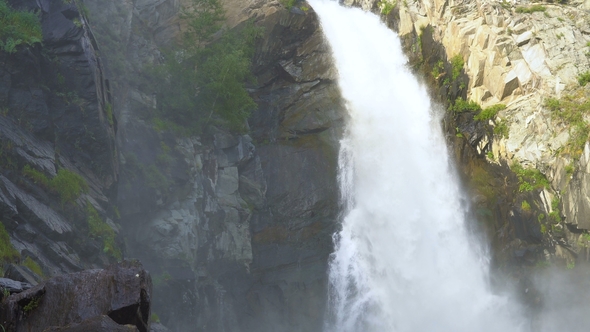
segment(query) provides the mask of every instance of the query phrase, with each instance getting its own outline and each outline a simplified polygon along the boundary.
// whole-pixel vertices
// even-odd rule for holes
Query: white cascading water
[[[310,0],[311,4],[319,16],[325,34],[332,48],[339,75],[339,84],[349,112],[349,123],[341,146],[339,170],[343,205],[345,210],[340,233],[336,237],[336,247],[330,269],[331,300],[326,331],[343,332],[442,332],[522,331],[523,327],[507,299],[490,293],[487,283],[487,259],[482,250],[470,239],[465,223],[465,209],[461,203],[461,193],[451,165],[440,125],[440,120],[433,111],[426,91],[409,71],[397,35],[382,24],[377,16],[358,9],[341,7],[336,2],[327,0]]]

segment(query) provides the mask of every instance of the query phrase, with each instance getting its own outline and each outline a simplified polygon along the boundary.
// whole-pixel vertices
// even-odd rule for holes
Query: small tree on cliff
[[[245,121],[256,105],[246,90],[245,85],[253,77],[250,71],[251,60],[254,50],[255,39],[260,35],[260,30],[249,23],[227,32],[221,29],[222,23],[225,19],[225,14],[219,0],[193,0],[192,5],[182,12],[181,17],[186,27],[180,47],[175,48],[166,53],[165,63],[157,68],[157,77],[163,78],[158,82],[157,92],[160,112],[162,116],[184,127],[189,127],[194,131],[198,131],[211,122],[220,123],[237,132],[245,131]]]

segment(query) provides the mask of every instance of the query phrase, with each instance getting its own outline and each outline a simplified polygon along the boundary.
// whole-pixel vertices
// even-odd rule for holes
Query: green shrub
[[[461,55],[457,55],[451,58],[452,74],[452,79],[455,80],[458,78],[462,71],[464,66],[464,61],[462,56]]]
[[[22,171],[23,175],[27,177],[37,184],[58,194],[63,204],[64,203],[70,203],[75,201],[80,195],[88,190],[88,186],[84,178],[77,174],[66,169],[59,169],[56,176],[50,179],[43,173],[33,168],[29,165],[25,165]]]
[[[245,122],[256,105],[246,89],[246,83],[251,82],[254,78],[250,70],[251,58],[254,53],[254,43],[262,31],[254,26],[252,22],[247,22],[240,27],[229,31],[221,31],[221,25],[225,18],[223,8],[218,0],[192,0],[191,11],[184,11],[181,17],[188,27],[182,41],[182,46],[166,53],[165,63],[153,69],[156,84],[153,88],[158,95],[158,111],[161,118],[169,120],[182,127],[189,128],[192,134],[200,132],[204,126],[213,122],[218,122],[233,131],[242,132],[246,130]]]
[[[477,103],[473,101],[466,101],[462,98],[460,97],[455,100],[455,102],[452,107],[451,105],[451,110],[456,113],[471,112],[480,112],[481,110],[481,106]]]
[[[25,266],[38,275],[38,276],[43,277],[44,275],[43,271],[39,264],[33,260],[29,257],[27,257],[22,263],[23,266]]]
[[[545,105],[551,112],[552,118],[564,122],[569,128],[570,138],[568,142],[566,151],[570,153],[576,159],[580,156],[590,133],[590,126],[584,117],[590,112],[590,101],[587,97],[579,98],[570,95],[566,95],[560,100],[553,98],[549,98],[545,101]]]
[[[279,0],[282,5],[289,9],[290,9],[295,6],[298,0]]]
[[[103,252],[119,260],[122,258],[122,254],[115,241],[116,236],[115,232],[106,222],[102,220],[95,208],[87,201],[86,213],[87,211],[87,221],[89,229],[89,234],[92,238],[101,239],[103,242]]]
[[[523,168],[520,164],[514,163],[511,168],[517,176],[519,185],[519,192],[530,192],[536,189],[549,188],[550,186],[549,182],[543,173],[542,173],[537,169],[527,169]]]
[[[586,71],[578,76],[578,81],[581,86],[585,86],[586,84],[590,82],[590,71]]]
[[[57,175],[50,180],[49,187],[59,195],[61,199],[62,203],[69,203],[73,202],[83,193],[88,191],[88,186],[85,180],[79,175],[71,171],[62,168],[58,170]]]
[[[20,11],[15,10],[10,7],[5,0],[0,0],[0,50],[8,53],[12,53],[16,52],[16,48],[21,45],[32,45],[36,43],[40,43],[42,39],[42,31],[38,15],[32,12]]]
[[[517,12],[515,13],[526,13],[528,14],[536,12],[544,12],[546,9],[547,8],[541,5],[531,5],[533,6],[525,7],[517,7],[515,11]]]
[[[39,171],[35,169],[34,169],[29,165],[25,165],[23,168],[22,172],[24,176],[28,177],[30,179],[36,184],[40,185],[46,188],[50,187],[48,186],[50,181],[46,175]]]
[[[522,210],[527,212],[531,210],[531,207],[529,203],[525,200],[521,202],[521,208]]]
[[[501,104],[497,104],[486,108],[474,117],[474,120],[481,121],[486,121],[492,119],[496,116],[498,112],[505,109],[507,105]]]
[[[20,258],[20,254],[11,244],[9,235],[4,226],[0,221],[0,262],[14,262]]]
[[[152,312],[151,315],[150,319],[152,322],[159,323],[160,321],[159,317],[156,313]]]
[[[378,5],[381,9],[381,13],[385,15],[389,15],[393,9],[394,9],[397,4],[397,1],[389,2],[391,1],[385,0],[381,0]]]
[[[506,121],[500,121],[499,123],[498,121],[494,127],[493,131],[495,135],[505,138],[508,138],[509,136],[509,129],[507,124]]]

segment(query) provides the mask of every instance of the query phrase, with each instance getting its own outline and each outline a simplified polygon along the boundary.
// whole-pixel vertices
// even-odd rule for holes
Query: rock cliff
[[[483,220],[487,219],[497,246],[496,254],[504,260],[515,260],[529,264],[551,257],[571,266],[577,259],[586,260],[586,240],[588,228],[587,186],[588,124],[588,88],[584,78],[590,70],[589,2],[549,3],[473,1],[344,1],[349,5],[355,5],[380,13],[388,24],[399,33],[404,42],[412,64],[421,71],[440,102],[451,107],[445,124],[450,134],[461,166],[474,190],[473,195],[475,206]],[[460,109],[455,98],[476,102],[478,107]],[[478,115],[482,108],[494,109],[493,115]]]
[[[115,241],[108,244],[91,228],[88,211],[92,211],[93,220],[113,236],[119,230],[114,223],[113,203],[116,197],[116,185],[118,177],[118,161],[115,143],[116,120],[113,116],[109,82],[105,77],[101,61],[97,54],[97,46],[85,16],[75,4],[56,1],[8,1],[15,10],[39,12],[42,41],[29,47],[17,47],[14,53],[2,52],[0,56],[0,128],[1,160],[0,191],[1,221],[10,236],[10,242],[20,254],[21,262],[27,262],[38,267],[37,273],[51,276],[104,265],[120,256]]]
[[[258,40],[252,69],[256,79],[248,88],[258,106],[249,120],[250,132],[239,136],[218,125],[197,136],[187,136],[158,126],[151,117],[158,100],[141,80],[149,80],[149,67],[162,59],[162,50],[175,42],[185,27],[178,16],[179,10],[191,1],[89,1],[85,1],[91,22],[106,61],[106,71],[111,74],[117,115],[121,170],[118,192],[118,204],[129,256],[140,258],[154,276],[154,310],[164,324],[175,330],[206,330],[307,331],[320,329],[325,302],[327,261],[332,249],[331,235],[336,228],[337,204],[336,164],[343,112],[329,50],[323,40],[314,11],[296,7],[289,9],[275,1],[223,1],[226,12],[226,29],[239,29],[247,19],[263,29],[263,36]]]

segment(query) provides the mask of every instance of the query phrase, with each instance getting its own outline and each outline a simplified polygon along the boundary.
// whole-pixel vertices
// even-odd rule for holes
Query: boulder
[[[124,261],[102,269],[87,270],[80,272],[55,277],[28,290],[10,296],[2,303],[1,318],[7,331],[87,331],[136,331],[145,332],[149,331],[150,304],[152,288],[151,277],[139,262]],[[135,329],[112,329],[113,322],[119,325],[132,325]]]

